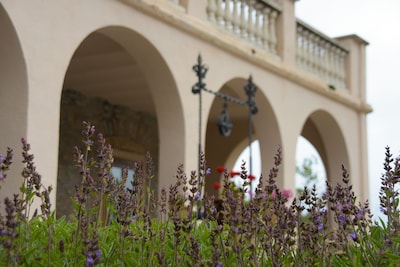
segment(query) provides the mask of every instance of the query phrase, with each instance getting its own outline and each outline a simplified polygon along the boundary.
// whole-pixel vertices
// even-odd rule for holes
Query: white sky
[[[368,154],[369,166],[370,202],[372,211],[375,216],[379,216],[379,200],[380,178],[383,171],[383,164],[385,147],[390,145],[392,153],[397,157],[400,153],[400,121],[396,115],[400,115],[400,71],[400,0],[301,0],[296,2],[296,16],[323,33],[331,37],[353,34],[357,34],[371,44],[367,48],[367,101],[372,107],[374,111],[367,116]],[[258,170],[257,161],[253,163],[254,174],[258,176]],[[243,155],[246,160],[249,156]]]

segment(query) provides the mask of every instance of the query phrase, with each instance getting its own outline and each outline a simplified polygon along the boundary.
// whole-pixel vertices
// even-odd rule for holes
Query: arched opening
[[[215,171],[218,166],[223,166],[229,170],[232,170],[241,153],[249,146],[249,139],[248,134],[249,132],[248,107],[234,104],[229,104],[228,110],[233,126],[231,135],[227,137],[222,136],[218,131],[217,122],[219,116],[223,108],[224,100],[215,98],[213,102],[208,116],[206,135],[206,153],[207,165],[213,170],[212,175],[208,176],[205,184],[206,192],[217,196],[218,192],[213,186],[215,182],[220,182],[222,177],[219,173]],[[252,116],[252,132],[251,141],[258,140],[254,144],[259,147],[260,152],[252,151],[254,173],[257,164],[259,167],[259,173],[264,172],[272,166],[273,158],[277,148],[282,144],[277,121],[273,110],[270,104],[260,88],[255,93],[255,101],[258,109],[258,113]],[[243,88],[249,82],[245,79],[237,78],[231,80],[223,85],[219,92],[244,100],[248,99]],[[245,160],[248,164],[249,159],[247,156]],[[259,174],[253,173],[258,179]],[[254,185],[257,185],[255,180]]]
[[[161,55],[157,51],[144,37],[128,29],[120,27],[107,27],[92,33],[84,40],[76,50],[72,58],[65,77],[61,105],[58,183],[57,194],[57,207],[58,215],[70,214],[72,207],[68,203],[74,191],[74,185],[80,180],[73,162],[72,147],[80,142],[80,129],[83,121],[91,121],[96,127],[98,133],[102,132],[107,140],[113,147],[115,161],[113,173],[118,176],[119,170],[126,166],[132,166],[135,160],[144,160],[146,152],[150,152],[156,171],[156,178],[151,186],[155,192],[172,181],[160,178],[159,173],[173,173],[177,165],[174,161],[183,160],[184,145],[181,139],[183,135],[183,113],[177,89],[171,74]],[[172,164],[171,157],[163,157],[173,146],[176,157]]]
[[[1,3],[0,4],[0,33],[1,37],[0,48],[0,123],[0,154],[6,153],[6,148],[9,147],[15,149],[13,166],[7,176],[14,179],[7,179],[1,184],[2,189],[0,192],[0,199],[3,199],[6,195],[10,197],[19,190],[22,180],[20,173],[21,167],[20,149],[21,145],[20,141],[21,137],[27,137],[27,132],[28,118],[27,114],[28,100],[28,90],[27,71],[23,53],[17,33],[11,20]]]
[[[319,196],[321,196],[326,189],[326,183],[325,183],[327,175],[326,176],[325,164],[317,150],[312,143],[302,136],[301,135],[298,139],[296,150],[296,189],[297,193],[303,190],[306,185],[309,190],[315,185]]]
[[[305,123],[302,130],[301,135],[303,137],[313,146],[320,157],[325,169],[326,174],[326,178],[332,185],[341,182],[342,176],[341,164],[349,170],[350,164],[346,144],[340,127],[332,115],[325,111],[321,110],[316,110],[308,118]],[[297,154],[301,154],[303,151],[296,151]]]

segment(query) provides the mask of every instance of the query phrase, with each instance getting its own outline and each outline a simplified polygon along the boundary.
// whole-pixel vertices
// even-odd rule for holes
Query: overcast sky
[[[400,0],[301,0],[296,2],[296,16],[318,30],[331,37],[336,37],[344,35],[356,34],[370,43],[367,49],[367,101],[372,107],[374,111],[367,116],[368,151],[369,169],[370,195],[371,210],[375,216],[379,215],[379,198],[380,180],[383,169],[385,147],[390,145],[392,153],[397,157],[400,153],[400,31]],[[253,165],[254,171],[259,167]]]
[[[370,43],[367,49],[367,100],[374,110],[367,118],[367,126],[369,163],[370,195],[371,207],[374,213],[379,213],[379,204],[378,193],[380,185],[380,178],[383,171],[384,148],[389,145],[393,154],[398,157],[400,150],[400,35],[400,0],[301,0],[296,2],[296,16],[317,29],[331,37],[352,34],[356,34]]]

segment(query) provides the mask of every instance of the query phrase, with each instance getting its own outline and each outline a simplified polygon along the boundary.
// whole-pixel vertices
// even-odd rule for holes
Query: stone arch
[[[20,138],[27,137],[27,133],[28,117],[27,113],[28,99],[28,84],[26,63],[18,35],[10,18],[2,4],[0,2],[0,32],[1,36],[0,49],[0,123],[0,153],[5,154],[7,146],[15,150],[13,164],[8,176],[14,179],[7,179],[1,186],[0,199],[4,198],[6,193],[10,197],[18,191],[22,181],[20,173],[21,167],[20,153],[19,153],[21,145]]]
[[[171,179],[159,175],[174,173],[176,166],[169,155],[172,150],[175,158],[184,159],[184,126],[183,111],[180,96],[174,79],[167,63],[156,47],[142,35],[128,28],[117,26],[108,26],[92,32],[79,45],[71,59],[70,64],[65,76],[63,94],[68,93],[67,98],[63,97],[60,124],[60,137],[67,127],[62,123],[79,119],[73,114],[63,114],[63,109],[77,105],[88,111],[84,114],[94,116],[94,120],[101,125],[100,129],[106,136],[115,149],[117,156],[125,160],[144,159],[144,155],[148,150],[152,155],[157,171],[157,178],[152,186],[156,191],[171,183]],[[60,161],[58,183],[62,182],[62,174],[66,172]],[[62,190],[58,190],[57,198],[58,202],[66,198],[61,195]],[[59,184],[58,188],[66,187],[72,189],[70,184],[65,185]],[[64,141],[60,138],[60,158],[62,156],[61,149]]]
[[[349,171],[350,165],[348,151],[345,139],[341,128],[335,117],[325,110],[319,109],[320,110],[313,111],[307,118],[304,123],[300,134],[309,141],[316,149],[320,155],[326,171],[328,181],[332,184],[335,184],[341,181],[342,175],[341,164]]]
[[[215,98],[209,111],[206,133],[206,155],[207,163],[213,170],[211,177],[207,177],[206,186],[206,191],[213,194],[217,193],[212,188],[214,182],[221,178],[215,171],[216,166],[223,165],[228,168],[232,168],[235,161],[239,155],[248,144],[248,110],[247,106],[241,106],[233,103],[229,105],[229,111],[233,125],[232,134],[227,138],[220,135],[216,126],[218,116],[222,109],[223,100]],[[273,157],[276,150],[282,143],[280,131],[275,113],[268,99],[264,94],[262,89],[257,85],[258,89],[255,96],[255,101],[258,109],[258,113],[252,117],[252,129],[253,127],[252,141],[259,140],[260,144],[261,155],[260,155],[263,168],[262,173],[269,169],[273,163]],[[233,78],[224,84],[219,91],[240,99],[247,100],[247,97],[243,88],[247,83],[247,79],[243,78]]]

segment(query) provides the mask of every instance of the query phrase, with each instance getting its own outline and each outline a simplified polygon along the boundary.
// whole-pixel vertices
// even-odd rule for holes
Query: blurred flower
[[[86,262],[86,266],[92,266],[94,265],[94,261],[92,257],[91,253],[88,253],[87,255]]]
[[[216,170],[218,173],[223,173],[225,171],[225,167],[223,166],[218,166],[217,165]]]
[[[212,169],[208,168],[205,173],[206,175],[210,175],[211,174],[211,170]]]
[[[282,193],[283,193],[284,198],[288,200],[289,199],[293,197],[293,192],[289,189],[284,189]]]
[[[365,211],[363,210],[365,209],[360,209],[356,215],[355,216],[356,220],[360,220],[363,216]]]
[[[134,221],[136,218],[136,216],[132,216],[129,222],[130,223],[134,222]],[[101,251],[100,250],[100,252],[101,252]]]
[[[250,174],[249,176],[248,174],[248,179],[252,181],[253,181],[257,178],[252,174]]]
[[[219,182],[215,182],[213,185],[213,187],[215,190],[219,190],[221,188],[221,184]]]
[[[353,241],[356,241],[357,239],[357,235],[354,231],[349,234]]]
[[[318,231],[322,231],[323,229],[323,224],[320,216],[319,218],[318,216],[317,220],[318,226],[317,224],[317,229]]]
[[[236,176],[240,175],[240,172],[232,171],[230,172],[230,176],[232,179],[235,175]]]
[[[344,215],[339,215],[338,217],[338,221],[342,222],[346,222],[347,219],[346,218]]]

